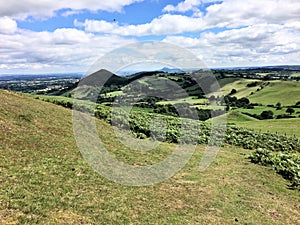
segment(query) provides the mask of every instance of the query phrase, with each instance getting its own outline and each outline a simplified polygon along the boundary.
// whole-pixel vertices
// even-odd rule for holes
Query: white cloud
[[[236,28],[239,27],[262,23],[268,23],[275,24],[288,23],[292,21],[299,21],[300,15],[300,1],[296,0],[266,0],[262,1],[252,0],[223,0],[221,3],[214,0],[186,0],[176,5],[168,5],[162,10],[165,12],[179,12],[183,13],[192,10],[195,12],[196,17],[201,17],[203,20],[207,28],[218,27]],[[200,4],[209,2],[214,4],[207,7],[205,17],[199,9]]]
[[[299,40],[300,31],[291,30],[288,25],[278,25],[260,24],[238,29],[227,30],[217,33],[208,32],[203,34],[198,38],[190,38],[182,36],[168,36],[164,41],[188,48],[196,54],[209,66],[219,66],[256,65],[279,64],[299,64],[300,44],[300,38]]]
[[[53,32],[52,37],[53,35],[53,40],[54,44],[65,44],[70,45],[80,43],[88,43],[90,39],[91,35],[89,35],[82,31],[75,29],[70,29],[64,28],[62,29],[57,29]]]
[[[45,18],[53,16],[57,10],[64,9],[70,9],[70,11],[79,12],[82,10],[86,10],[95,11],[102,10],[112,12],[122,12],[123,7],[134,3],[144,1],[142,0],[115,0],[111,1],[105,0],[84,0],[80,1],[68,0],[61,0],[57,1],[49,0],[44,0],[40,1],[34,0],[12,0],[8,1],[4,0],[0,0],[0,16],[8,16],[14,18],[20,19],[24,19],[29,16],[41,18]]]
[[[163,12],[179,12],[183,13],[191,10],[199,13],[200,11],[197,7],[204,3],[218,3],[219,5],[220,1],[218,0],[184,0],[184,1],[179,3],[175,6],[170,4],[164,7]],[[222,3],[222,0],[221,1]]]
[[[79,21],[74,21],[74,24],[78,26],[84,26],[86,31],[91,32],[107,33],[128,36],[134,35],[135,36],[160,35],[171,34],[177,34],[185,32],[195,32],[200,30],[204,28],[203,22],[201,18],[193,18],[181,15],[164,14],[161,17],[153,19],[150,23],[137,25],[120,25],[116,22],[112,23],[101,20],[87,20],[83,23],[77,22]]]
[[[208,26],[221,27],[238,28],[236,27],[247,26],[262,23],[278,24],[287,23],[291,21],[298,21],[300,17],[300,1],[296,0],[266,0],[262,1],[252,0],[227,0],[220,4],[213,4],[207,8],[207,13],[203,19],[205,20]]]
[[[195,9],[196,6],[200,5],[201,1],[202,0],[186,0],[183,2],[179,2],[177,6],[171,5],[167,5],[163,10],[163,12],[170,12],[174,11],[179,12],[187,12],[187,11]]]
[[[149,23],[134,25],[124,25],[114,22],[109,22],[102,20],[91,20],[87,19],[83,22],[74,21],[75,26],[84,26],[86,31],[91,32],[109,33],[127,36],[133,35],[134,36],[160,35],[177,34],[188,32],[197,32],[213,28],[231,28],[229,29],[258,24],[289,24],[299,30],[299,25],[298,18],[300,18],[300,1],[290,0],[266,0],[262,2],[254,0],[246,0],[242,1],[238,0],[228,0],[223,2],[210,5],[207,9],[207,12],[204,16],[201,12],[196,16],[191,17],[183,15],[173,14],[166,14],[154,19]],[[194,7],[201,1],[195,0],[187,0],[180,3],[173,9],[179,11],[184,11]],[[208,2],[209,0],[204,1]]]
[[[26,30],[20,30],[17,34],[8,35],[0,34],[0,63],[1,73],[9,72],[18,70],[25,72],[27,71],[32,72],[36,70],[38,72],[45,71],[50,72],[79,71],[85,72],[92,63],[104,54],[118,47],[134,42],[134,39],[128,39],[113,35],[97,35],[86,33],[82,31],[74,29],[58,29],[53,32],[34,32]]]
[[[0,17],[0,33],[5,34],[11,34],[17,31],[17,25],[16,21],[12,20],[11,18],[5,17]]]
[[[167,5],[164,10],[169,12],[158,17],[147,23],[133,25],[123,24],[116,22],[108,22],[104,20],[94,20],[74,21],[74,25],[78,27],[84,27],[85,31],[67,28],[58,29],[52,32],[36,32],[18,29],[16,20],[25,18],[29,16],[42,18],[53,16],[60,9],[66,9],[65,16],[81,12],[86,10],[93,11],[101,10],[121,12],[124,6],[143,0],[125,0],[103,1],[95,0],[75,1],[71,0],[49,1],[26,0],[20,1],[14,0],[8,1],[0,0],[0,72],[21,69],[27,70],[33,69],[58,71],[63,70],[73,70],[84,71],[92,62],[105,53],[119,46],[134,42],[136,38],[127,38],[154,35],[171,35],[163,40],[188,48],[199,56],[210,66],[258,65],[275,64],[299,64],[300,44],[300,0],[294,0],[225,0],[208,6],[205,13],[197,11],[202,3],[215,2],[214,0],[186,0],[176,5]],[[187,37],[186,32],[202,32],[200,38],[194,34],[193,38]],[[194,15],[190,16],[177,14],[193,10]]]

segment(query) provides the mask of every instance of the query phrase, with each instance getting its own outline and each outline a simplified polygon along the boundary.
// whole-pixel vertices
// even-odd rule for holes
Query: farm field
[[[222,91],[224,95],[229,95],[232,89],[236,89],[237,91],[237,93],[233,95],[238,98],[247,97],[251,95],[251,92],[255,92],[256,91],[258,87],[256,86],[248,88],[247,85],[254,82],[258,82],[259,84],[264,83],[260,80],[254,79],[242,79],[230,78],[220,79],[220,83],[221,91]],[[222,85],[224,82],[223,80],[225,80],[225,84],[226,85]]]
[[[224,116],[220,116],[216,118],[216,121],[218,121],[218,118],[222,121],[226,120],[229,125],[235,125],[239,127],[243,127],[248,129],[252,129],[261,132],[268,132],[276,134],[291,136],[295,136],[299,138],[300,138],[300,127],[299,129],[300,118],[279,119],[259,120],[249,116],[243,114],[237,111],[231,111]],[[212,121],[211,120],[211,119],[207,121],[208,122]],[[225,119],[221,117],[226,117]]]
[[[250,96],[249,95],[249,100],[254,103],[260,103],[264,105],[270,104],[274,104],[275,105],[278,101],[279,102],[284,106],[290,105],[294,105],[296,102],[300,100],[299,98],[300,94],[300,83],[295,81],[271,81],[269,85],[263,89],[257,92]]]
[[[128,187],[111,182],[93,171],[83,159],[76,145],[73,135],[71,110],[7,91],[0,91],[1,102],[0,119],[1,139],[0,201],[0,218],[2,224],[112,224],[116,223],[137,224],[232,224],[236,223],[251,224],[298,224],[300,215],[299,208],[300,197],[299,191],[288,189],[289,182],[276,173],[270,168],[250,163],[246,156],[250,152],[241,148],[227,145],[222,148],[213,164],[205,172],[200,172],[198,168],[199,161],[203,153],[204,145],[199,145],[188,164],[180,172],[170,179],[155,186],[141,187]],[[142,165],[162,159],[170,153],[175,144],[164,143],[155,150],[155,157],[147,152],[127,152],[116,138],[111,125],[97,119],[97,125],[101,139],[106,140],[104,144],[109,145],[118,159],[130,164],[137,163]]]
[[[269,132],[281,134],[283,135],[296,136],[300,139],[300,128],[299,123],[300,125],[300,118],[292,118],[288,119],[270,120],[255,120],[255,122],[247,121],[235,121],[235,124],[238,126],[244,127],[257,130],[264,132]]]
[[[229,82],[220,88],[225,95],[230,93],[232,89],[236,89],[237,93],[233,95],[238,98],[247,97],[253,103],[259,103],[265,105],[271,104],[275,105],[278,101],[284,106],[292,105],[296,103],[299,99],[300,93],[300,83],[296,81],[265,81],[253,79],[236,79],[238,80],[230,79],[234,82]],[[258,85],[251,87],[246,86],[254,82],[258,82]],[[264,87],[261,89],[260,84],[264,84]],[[219,82],[222,83],[222,80]],[[258,92],[257,89],[260,89]]]

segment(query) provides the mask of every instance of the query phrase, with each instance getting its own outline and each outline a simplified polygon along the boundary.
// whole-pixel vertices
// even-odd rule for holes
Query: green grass
[[[225,78],[218,80],[219,85],[221,88],[225,86],[226,85],[228,85],[236,81],[240,80],[240,78]],[[229,92],[232,90],[228,90]]]
[[[48,100],[52,100],[65,101],[69,102],[67,101],[73,101],[72,98],[67,97],[63,96],[57,96],[43,95],[39,95],[23,94],[30,97],[33,97],[37,99]]]
[[[249,121],[236,121],[236,125],[243,127],[249,128],[251,129],[260,130],[264,132],[269,132],[281,134],[285,134],[291,136],[296,136],[300,139],[300,125],[299,127],[300,122],[300,118],[292,118],[290,119],[286,119],[266,120],[258,120],[254,122]]]
[[[0,128],[1,132],[0,141],[0,224],[232,224],[236,223],[247,224],[298,224],[300,215],[299,208],[300,196],[298,191],[287,189],[288,182],[270,168],[263,167],[251,163],[246,158],[248,151],[236,147],[228,146],[222,148],[213,164],[204,172],[198,171],[198,165],[205,146],[198,146],[195,153],[188,164],[180,172],[170,179],[160,184],[144,187],[129,187],[114,183],[104,178],[92,170],[83,159],[76,145],[73,135],[71,110],[42,101],[6,91],[0,91]],[[117,158],[129,164],[139,164],[143,165],[159,161],[168,155],[175,145],[164,143],[152,154],[148,152],[127,151],[115,137],[112,127],[102,121],[97,120],[97,126],[101,139]]]
[[[222,85],[221,91],[225,94],[223,95],[228,95],[231,91],[232,89],[236,89],[237,91],[237,93],[232,96],[234,96],[238,98],[246,97],[250,96],[251,92],[255,92],[259,86],[253,87],[247,87],[247,84],[249,84],[253,82],[263,83],[264,82],[260,80],[250,79],[232,79],[233,82],[229,82],[223,86]]]
[[[294,105],[296,102],[300,100],[299,98],[300,94],[300,82],[294,81],[271,81],[269,85],[263,89],[255,93],[249,97],[250,101],[253,103],[260,103],[264,105],[270,104],[274,104],[275,105],[278,101],[279,102],[284,106],[290,105]]]
[[[241,112],[235,111],[231,111],[227,113],[224,115],[217,117],[223,121],[225,115],[227,123],[231,124],[235,124],[241,122],[253,122],[258,120],[254,118],[243,114]],[[212,119],[208,120],[211,121],[211,120]]]
[[[290,77],[299,77],[300,76],[300,72],[295,72],[291,74],[290,73]]]
[[[170,101],[161,101],[156,104],[160,104],[162,105],[167,104],[172,104],[183,103],[187,103],[195,105],[204,105],[208,103],[208,100],[205,98],[203,98],[199,99],[194,96],[188,96],[190,97],[178,99]]]
[[[299,100],[300,92],[300,82],[294,81],[265,81],[250,79],[240,79],[236,80],[232,79],[223,84],[221,89],[225,95],[229,94],[232,89],[236,89],[237,93],[233,95],[239,98],[245,97],[249,98],[252,103],[260,103],[264,105],[273,104],[275,105],[278,101],[284,106],[290,105],[294,105]],[[260,89],[259,85],[254,87],[247,87],[247,84],[251,83],[256,81],[261,84],[264,83],[269,82],[271,83],[260,90],[258,92],[257,89]],[[220,82],[222,83],[222,79]]]
[[[228,124],[234,124],[240,127],[244,127],[248,129],[253,129],[259,131],[266,132],[270,132],[275,134],[279,134],[291,136],[295,136],[299,138],[300,138],[300,118],[281,119],[263,120],[259,120],[241,113],[239,110],[229,111],[225,116],[226,116],[226,120]],[[222,121],[224,121],[224,116],[220,116],[215,119],[219,119],[218,118]],[[211,121],[211,119],[207,121]]]
[[[103,96],[108,97],[115,97],[120,95],[124,92],[120,91],[114,91],[112,92],[108,92],[105,96],[104,94],[101,96],[105,97]]]

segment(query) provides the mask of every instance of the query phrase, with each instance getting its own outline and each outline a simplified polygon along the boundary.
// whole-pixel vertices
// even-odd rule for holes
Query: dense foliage
[[[285,178],[291,181],[291,186],[297,188],[295,187],[300,187],[300,155],[298,154],[292,154],[280,152],[273,152],[269,150],[265,149],[259,148],[249,155],[249,157],[253,163],[257,163],[266,166],[272,166],[275,171],[280,174]]]

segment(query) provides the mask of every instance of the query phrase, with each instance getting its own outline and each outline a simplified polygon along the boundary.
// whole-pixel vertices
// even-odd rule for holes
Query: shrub
[[[265,111],[263,111],[260,115],[260,117],[262,120],[267,119],[273,119],[273,115],[274,115],[273,111],[269,110]]]

